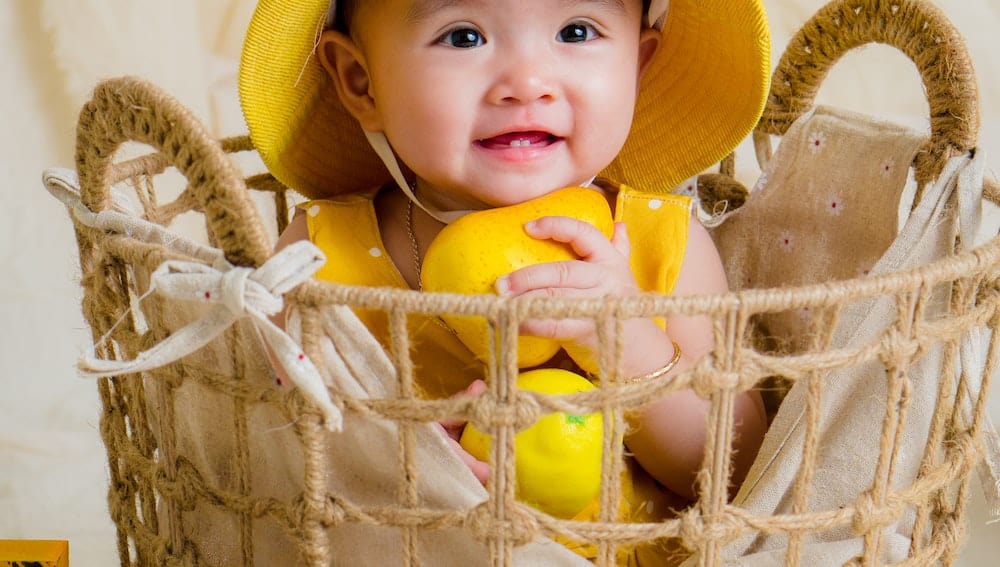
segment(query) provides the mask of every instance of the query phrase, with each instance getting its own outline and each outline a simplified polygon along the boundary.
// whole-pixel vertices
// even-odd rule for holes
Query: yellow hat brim
[[[723,158],[753,129],[764,107],[770,72],[770,36],[761,0],[670,0],[660,48],[644,75],[629,138],[620,154],[601,174],[648,191],[666,191]],[[325,22],[330,0],[260,0],[247,31],[239,69],[239,96],[251,138],[265,164],[277,179],[311,199],[366,190],[392,180],[352,116],[343,107],[314,50]]]
[[[753,0],[671,0],[660,47],[642,80],[631,131],[622,151],[602,175],[648,191],[667,191],[725,157],[753,130],[763,110],[769,86],[770,68],[770,37],[766,15],[760,2]]]

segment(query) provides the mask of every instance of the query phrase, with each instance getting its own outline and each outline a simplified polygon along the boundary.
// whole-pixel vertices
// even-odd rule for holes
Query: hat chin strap
[[[649,8],[646,16],[647,20],[647,24],[651,27],[662,31],[669,5],[669,0],[651,0]]]
[[[402,172],[395,154],[383,132],[374,132],[364,131],[365,135],[373,149],[387,168],[394,181],[410,200],[433,218],[444,224],[448,224],[473,211],[467,210],[443,211],[422,203],[415,195],[412,187]]]

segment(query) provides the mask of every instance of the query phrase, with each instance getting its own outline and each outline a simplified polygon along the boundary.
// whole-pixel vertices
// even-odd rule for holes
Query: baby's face
[[[354,21],[354,32],[371,81],[368,92],[374,98],[375,127],[383,131],[403,162],[418,176],[422,198],[442,209],[475,209],[519,203],[565,186],[582,184],[597,174],[618,154],[630,129],[641,66],[651,57],[659,39],[656,31],[641,28],[641,0],[382,0],[364,6]]]

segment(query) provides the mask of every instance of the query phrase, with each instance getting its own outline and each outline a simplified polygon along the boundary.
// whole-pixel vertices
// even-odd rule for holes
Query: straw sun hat
[[[753,129],[762,111],[768,88],[770,61],[770,39],[762,0],[668,0],[652,0],[647,19],[664,34],[660,46],[643,79],[629,138],[619,156],[601,174],[645,191],[666,191],[723,158]],[[265,164],[276,178],[311,199],[370,189],[393,179],[353,117],[341,105],[334,87],[314,53],[319,33],[329,25],[330,0],[260,0],[246,34],[239,72],[239,92],[250,135]]]

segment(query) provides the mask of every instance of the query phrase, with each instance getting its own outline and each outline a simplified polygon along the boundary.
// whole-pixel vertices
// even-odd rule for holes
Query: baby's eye
[[[585,23],[572,23],[561,29],[558,34],[558,40],[562,42],[572,43],[589,41],[599,37],[599,34],[593,26]]]
[[[439,38],[438,42],[452,47],[461,48],[470,48],[482,46],[485,42],[485,39],[479,31],[471,28],[457,28],[447,32]]]

